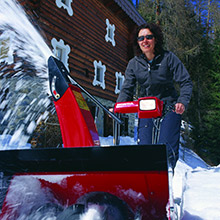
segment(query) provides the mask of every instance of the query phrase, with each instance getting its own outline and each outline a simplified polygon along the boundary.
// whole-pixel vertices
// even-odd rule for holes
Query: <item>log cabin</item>
[[[33,23],[43,36],[45,41],[55,55],[63,62],[70,73],[76,80],[80,84],[103,103],[107,107],[113,106],[123,83],[125,70],[129,59],[133,57],[133,41],[132,37],[136,27],[146,22],[137,11],[133,5],[127,0],[17,0],[23,7]],[[111,119],[103,113],[99,113],[97,125],[98,131],[101,136],[105,136],[112,135]],[[95,111],[94,105],[87,100],[93,115]],[[127,135],[128,125],[125,125],[125,133]]]

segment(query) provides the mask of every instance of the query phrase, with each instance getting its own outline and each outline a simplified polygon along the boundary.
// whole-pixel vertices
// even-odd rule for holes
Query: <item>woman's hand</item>
[[[175,106],[175,112],[178,114],[183,114],[185,110],[185,106],[181,103],[176,103]]]

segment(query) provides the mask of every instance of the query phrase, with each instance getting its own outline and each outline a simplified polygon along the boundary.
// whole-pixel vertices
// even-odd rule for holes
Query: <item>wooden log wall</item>
[[[73,14],[71,17],[64,8],[58,8],[54,0],[20,0],[23,4],[25,1],[25,8],[30,7],[40,27],[44,32],[46,36],[48,45],[51,47],[51,39],[56,38],[58,42],[62,38],[65,44],[69,45],[71,49],[68,62],[71,75],[83,86],[94,95],[110,100],[115,101],[118,95],[114,92],[116,84],[115,72],[121,72],[124,74],[128,61],[132,57],[129,53],[131,45],[131,31],[135,28],[135,24],[123,10],[112,0],[105,4],[105,0],[73,0],[71,5],[73,10]],[[106,66],[105,79],[105,84],[106,88],[104,90],[99,86],[93,86],[92,83],[94,79],[94,68],[93,61],[95,60],[100,61]],[[106,28],[106,19],[108,19],[110,23],[115,25],[115,38],[116,46],[114,47],[111,42],[105,42]]]

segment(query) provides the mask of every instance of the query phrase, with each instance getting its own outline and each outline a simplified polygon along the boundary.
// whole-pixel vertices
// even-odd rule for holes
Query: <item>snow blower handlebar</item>
[[[160,100],[156,97],[142,97],[144,98],[139,98],[137,101],[123,102],[116,103],[114,108],[114,112],[117,113],[138,113],[138,118],[157,118],[162,116],[163,108],[163,101]]]
[[[163,113],[163,101],[162,101],[156,97],[142,97],[135,101],[124,102],[120,102],[116,103],[114,107],[114,111],[116,114],[125,113],[138,113],[138,118],[161,118]],[[119,145],[120,141],[119,137],[120,135],[120,127],[117,123],[116,120],[113,125],[113,144],[115,145]]]

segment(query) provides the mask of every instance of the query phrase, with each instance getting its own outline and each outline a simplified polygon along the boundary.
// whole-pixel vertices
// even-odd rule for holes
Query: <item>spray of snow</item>
[[[14,36],[10,46],[11,51],[17,51],[19,56],[31,61],[32,64],[36,66],[36,69],[39,69],[39,67],[45,67],[45,62],[49,57],[52,53],[40,34],[35,28],[27,17],[27,16],[24,12],[22,7],[14,0],[1,0],[0,7],[0,30],[4,30],[5,34],[9,36],[13,35]],[[39,76],[46,77],[44,72],[39,72]]]
[[[27,143],[29,137],[35,129],[41,120],[46,118],[48,114],[47,109],[50,103],[48,96],[49,92],[48,75],[47,61],[52,52],[37,29],[34,27],[33,22],[27,16],[20,4],[15,0],[0,0],[0,40],[9,41],[8,45],[9,45],[6,57],[2,66],[0,72],[0,76],[3,76],[0,81],[1,94],[0,97],[0,117],[1,133],[0,148],[1,150],[8,149],[15,149],[17,144],[18,149],[30,147]],[[27,75],[26,68],[29,69],[29,73],[36,78],[34,79]],[[10,66],[10,73],[6,71],[9,64]],[[11,77],[6,77],[9,73]],[[25,69],[23,66],[25,63]],[[17,58],[15,59],[15,54]]]
[[[102,218],[100,213],[98,209],[96,207],[92,207],[88,209],[88,211],[80,216],[80,220],[101,220],[104,218]]]

